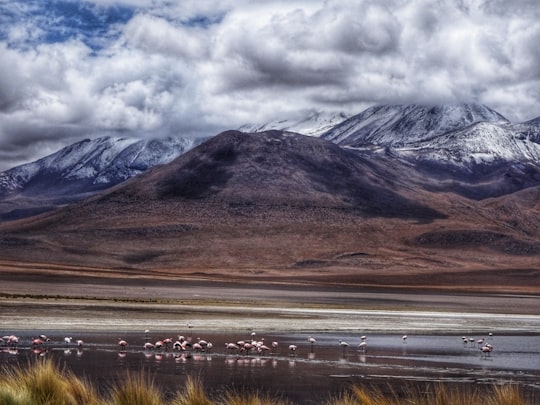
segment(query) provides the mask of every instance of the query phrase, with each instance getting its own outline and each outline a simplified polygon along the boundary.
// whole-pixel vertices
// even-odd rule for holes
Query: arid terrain
[[[418,174],[394,163],[383,167],[329,143],[316,139],[273,132],[254,136],[232,132],[221,135],[167,164],[90,198],[49,213],[0,224],[0,271],[3,279],[0,292],[5,299],[68,299],[115,300],[128,303],[250,306],[262,304],[280,308],[292,305],[305,308],[443,311],[536,315],[540,293],[539,189],[534,187],[500,197],[474,201],[453,192],[433,192],[419,185]]]

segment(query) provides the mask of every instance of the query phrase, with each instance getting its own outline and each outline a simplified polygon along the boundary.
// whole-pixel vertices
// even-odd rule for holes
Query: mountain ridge
[[[477,104],[437,105],[423,105],[412,104],[373,106],[346,120],[346,114],[311,112],[305,119],[277,121],[255,126],[242,126],[251,132],[269,128],[285,131],[305,129],[312,136],[328,140],[343,148],[360,150],[371,159],[387,164],[393,159],[406,166],[415,166],[416,173],[408,172],[418,179],[415,184],[428,190],[442,192],[455,192],[468,198],[481,199],[502,195],[540,184],[540,117],[523,123],[513,124],[500,114],[486,106]],[[158,140],[141,140],[121,138],[103,137],[75,143],[37,161],[0,173],[0,220],[10,220],[42,212],[80,199],[120,183],[157,165],[168,163],[202,141],[173,138]]]
[[[67,146],[52,154],[38,160],[0,173],[0,213],[4,219],[12,219],[36,212],[43,212],[61,205],[75,201],[120,183],[157,165],[168,163],[181,154],[193,147],[198,141],[180,138],[169,138],[144,140],[106,136],[94,139],[86,139]]]
[[[505,288],[527,289],[534,274],[540,249],[540,231],[527,220],[540,214],[536,199],[540,185],[510,195],[479,201],[471,200],[452,192],[431,191],[415,185],[415,176],[421,177],[414,167],[393,159],[386,161],[371,158],[366,152],[344,149],[326,140],[280,131],[251,134],[227,131],[190,150],[167,165],[160,165],[91,197],[51,212],[0,225],[0,262],[37,263],[32,267],[49,266],[54,269],[71,269],[70,274],[99,272],[117,277],[179,278],[188,277],[245,280],[286,280],[290,277],[306,280],[347,280],[364,285],[389,280],[412,286],[415,282],[434,283],[441,274],[445,274],[444,283],[457,284],[473,273],[483,283],[473,288],[490,288],[490,273],[504,274],[505,269],[515,269],[509,274],[520,274],[519,279],[505,278]]]

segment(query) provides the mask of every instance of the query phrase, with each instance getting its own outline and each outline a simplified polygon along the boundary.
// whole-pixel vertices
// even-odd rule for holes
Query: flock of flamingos
[[[214,349],[213,343],[207,340],[198,338],[194,342],[192,338],[186,338],[180,335],[176,341],[171,338],[162,339],[150,343],[150,331],[145,329],[145,342],[141,349],[147,352],[169,351],[180,352],[211,353]],[[227,354],[248,355],[271,355],[277,352],[279,344],[276,340],[267,345],[263,337],[259,339],[253,331],[249,339],[225,343],[225,350]],[[477,347],[483,355],[490,355],[494,348],[490,342],[493,336],[490,332],[487,339],[478,339],[462,336],[463,345],[470,347]],[[29,347],[37,354],[45,354],[55,343],[45,335],[31,338]],[[12,354],[17,354],[21,339],[15,335],[7,335],[0,338],[0,348]],[[69,336],[64,338],[62,342],[56,344],[67,348],[76,347],[81,350],[85,344],[82,339],[75,339]],[[362,335],[356,349],[363,354],[367,353],[367,336]],[[117,344],[120,354],[125,354],[129,345],[125,339],[118,338]],[[314,337],[310,336],[306,339],[312,353],[317,342]],[[339,340],[339,346],[342,350],[344,356],[350,345],[345,341]],[[289,355],[294,356],[297,352],[298,346],[291,343],[288,347]],[[404,334],[401,338],[403,343],[407,343],[408,336]]]

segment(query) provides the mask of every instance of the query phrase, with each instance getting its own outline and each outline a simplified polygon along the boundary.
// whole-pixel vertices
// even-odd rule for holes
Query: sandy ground
[[[102,330],[135,331],[147,329],[181,331],[191,328],[202,331],[254,330],[283,332],[324,331],[359,331],[385,333],[470,333],[491,331],[495,333],[540,333],[540,297],[535,295],[444,293],[379,289],[351,289],[342,287],[287,285],[249,285],[213,283],[202,280],[180,280],[172,281],[81,279],[76,282],[60,282],[56,280],[25,280],[7,277],[2,282],[0,290],[0,328],[4,333],[13,330]]]

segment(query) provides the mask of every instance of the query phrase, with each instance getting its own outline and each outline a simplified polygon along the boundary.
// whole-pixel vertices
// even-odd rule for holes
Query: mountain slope
[[[68,146],[35,162],[16,167],[0,174],[0,213],[4,211],[4,220],[49,209],[67,202],[75,201],[90,194],[117,184],[139,174],[156,165],[168,163],[194,146],[195,141],[179,138],[173,138],[146,140],[106,137],[90,140],[84,140]],[[10,207],[16,207],[11,213]]]
[[[150,192],[153,199],[207,200],[229,204],[323,207],[358,210],[368,215],[411,218],[427,220],[442,217],[437,212],[402,196],[397,189],[377,172],[377,167],[354,152],[345,150],[327,141],[288,132],[274,131],[252,134],[229,131],[220,134],[166,166],[156,169],[136,182],[128,183],[121,193],[135,192],[146,195]]]
[[[443,285],[450,288],[471,288],[470,280],[483,280],[473,288],[494,288],[489,275],[496,271],[506,288],[529,289],[531,269],[535,269],[540,248],[538,229],[521,229],[511,209],[522,199],[510,200],[510,196],[490,200],[490,204],[469,200],[452,193],[426,191],[414,184],[423,177],[416,169],[388,156],[384,159],[373,159],[370,152],[343,149],[328,141],[280,131],[252,134],[229,131],[216,136],[165,165],[158,166],[85,200],[46,214],[0,225],[0,263],[27,263],[33,269],[45,267],[53,272],[93,276],[168,278],[185,277],[220,279],[239,282],[252,279],[277,280],[394,286]],[[505,269],[518,269],[506,276]]]
[[[374,159],[384,159],[389,156],[415,168],[424,177],[416,184],[431,191],[452,192],[474,199],[483,199],[507,194],[540,184],[540,153],[539,128],[535,120],[521,124],[512,124],[499,114],[485,106],[473,104],[429,106],[408,105],[402,106],[380,106],[369,109],[337,126],[321,136],[344,147],[372,151]]]
[[[338,125],[321,135],[324,139],[330,140],[343,146],[356,147],[368,147],[373,145],[390,146],[405,146],[428,140],[453,131],[462,129],[470,125],[480,122],[509,123],[503,116],[485,106],[476,104],[438,105],[430,106],[410,104],[412,105],[385,105],[372,107]]]
[[[304,118],[297,120],[291,119],[279,120],[261,124],[246,124],[237,129],[242,132],[252,133],[255,132],[261,132],[273,130],[279,130],[299,133],[310,136],[318,136],[330,130],[347,119],[348,115],[342,112],[338,113],[330,113],[319,111],[315,111],[310,113]]]

